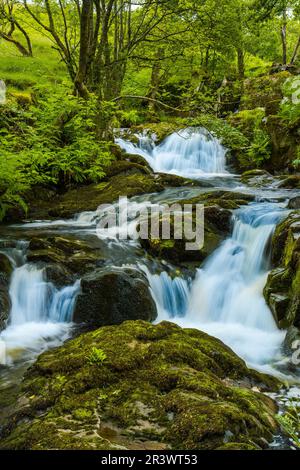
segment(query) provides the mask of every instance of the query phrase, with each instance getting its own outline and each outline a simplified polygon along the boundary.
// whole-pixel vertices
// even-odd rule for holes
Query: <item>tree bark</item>
[[[238,69],[238,77],[240,81],[243,81],[245,77],[245,67],[244,56],[244,52],[242,48],[238,48],[237,51]]]
[[[300,47],[300,35],[299,37],[294,50],[290,63],[292,65],[294,65],[299,53]]]
[[[284,9],[283,16],[283,22],[281,28],[281,32],[282,50],[282,65],[286,65],[287,63],[287,11],[288,10]]]
[[[79,59],[78,70],[74,82],[75,89],[81,97],[86,98],[88,97],[88,91],[86,85],[88,71],[88,67],[89,59],[91,51],[91,42],[93,31],[93,0],[83,0],[82,5],[80,21],[80,46]]]

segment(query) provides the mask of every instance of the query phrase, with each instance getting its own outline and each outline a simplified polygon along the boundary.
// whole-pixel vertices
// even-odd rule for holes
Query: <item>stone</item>
[[[300,196],[295,196],[297,197],[294,197],[289,200],[288,207],[290,209],[300,209]]]
[[[103,258],[100,250],[90,246],[85,241],[74,239],[76,238],[65,236],[56,236],[52,237],[36,237],[32,238],[29,244],[27,255],[27,260],[30,262],[47,264],[47,269],[48,279],[54,281],[59,288],[65,279],[67,285],[74,274],[81,275],[94,268],[103,264]]]
[[[8,318],[11,307],[11,300],[9,294],[9,286],[10,280],[13,270],[13,266],[10,260],[4,253],[0,253],[0,331],[4,329],[7,323]]]
[[[300,213],[294,212],[281,222],[276,229],[272,239],[272,260],[275,267],[270,273],[264,291],[264,295],[267,302],[279,327],[283,328],[294,327],[300,328]]]
[[[82,278],[81,283],[81,293],[78,295],[73,318],[75,322],[82,323],[91,328],[95,328],[105,325],[119,324],[126,320],[135,320],[140,319],[148,321],[154,321],[157,316],[156,306],[150,292],[148,282],[145,276],[136,269],[129,269],[115,268],[113,269],[90,273]]]
[[[277,410],[275,402],[260,391],[277,391],[281,385],[277,380],[249,369],[241,359],[220,341],[198,330],[183,329],[167,321],[155,326],[143,321],[126,321],[122,325],[105,327],[80,335],[63,346],[42,354],[28,371],[13,406],[9,411],[0,432],[0,449],[43,450],[47,449],[150,450],[213,450],[225,447],[229,449],[260,449],[272,441],[277,429],[275,417]]]

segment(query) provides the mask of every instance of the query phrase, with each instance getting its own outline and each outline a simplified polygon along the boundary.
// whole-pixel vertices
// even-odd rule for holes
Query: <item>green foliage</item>
[[[282,415],[277,415],[277,420],[280,425],[282,429],[290,438],[292,445],[300,449],[300,420],[299,407],[292,403],[288,406],[288,410]]]
[[[187,125],[203,127],[212,133],[218,138],[221,139],[222,143],[227,147],[233,149],[239,149],[244,147],[248,145],[248,141],[241,131],[233,126],[229,123],[210,114],[202,114],[194,118],[183,121]]]
[[[299,170],[300,168],[300,146],[298,146],[296,153],[296,158],[292,163],[293,167],[297,170]]]
[[[270,137],[265,128],[263,120],[265,116],[265,112],[263,108],[254,108],[256,109],[244,110],[229,117],[229,122],[236,127],[243,134],[247,141],[246,145],[240,147],[239,158],[240,165],[244,168],[254,168],[252,167],[260,168],[271,156],[271,142]]]
[[[271,156],[271,151],[270,136],[262,129],[258,128],[254,130],[253,139],[250,146],[245,153],[245,162],[249,162],[249,164],[256,163],[257,167],[261,167],[264,162],[268,160]]]
[[[281,104],[280,109],[279,115],[283,120],[289,127],[295,127],[299,126],[300,120],[300,80],[296,77],[292,77],[294,78],[287,79],[283,87],[284,99]]]
[[[107,355],[106,354],[103,350],[95,347],[92,347],[91,351],[87,358],[90,365],[102,365],[105,361],[107,359]]]
[[[14,102],[3,107],[3,112],[0,118],[0,132],[1,136],[0,149],[1,154],[0,169],[0,220],[4,217],[5,213],[10,206],[21,205],[25,209],[24,196],[25,192],[33,185],[49,184],[57,186],[61,190],[65,190],[69,185],[82,183],[97,182],[105,175],[105,168],[111,160],[112,156],[109,150],[109,144],[97,140],[95,131],[97,111],[96,99],[92,96],[87,102],[67,93],[67,89],[45,91],[42,87],[36,90],[35,104],[30,105],[27,109],[20,108]]]

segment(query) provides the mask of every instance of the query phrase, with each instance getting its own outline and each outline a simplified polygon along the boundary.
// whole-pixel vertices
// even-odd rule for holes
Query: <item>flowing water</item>
[[[155,172],[161,172],[174,174],[190,178],[194,178],[217,175],[229,175],[225,168],[226,164],[226,150],[217,139],[212,136],[209,132],[202,128],[187,128],[171,135],[164,140],[160,145],[156,146],[153,140],[146,135],[141,134],[136,136],[138,139],[138,144],[134,144],[121,138],[115,140],[127,153],[138,154],[145,158]]]
[[[288,214],[286,201],[294,194],[287,190],[276,190],[276,184],[270,187],[253,188],[243,185],[237,176],[231,175],[226,169],[226,150],[218,140],[202,129],[186,129],[170,136],[159,145],[155,145],[155,140],[145,135],[140,136],[137,145],[120,138],[116,140],[127,152],[141,154],[156,172],[165,172],[193,178],[205,182],[198,187],[170,188],[161,193],[132,198],[129,204],[133,215],[120,226],[112,227],[108,233],[97,230],[97,225],[104,215],[101,211],[80,213],[73,220],[38,221],[12,226],[3,227],[0,243],[0,250],[12,260],[14,268],[9,291],[12,305],[7,327],[0,334],[0,361],[5,353],[12,370],[18,362],[34,359],[39,352],[59,344],[72,335],[72,313],[80,287],[80,278],[72,285],[57,289],[46,277],[44,266],[27,263],[26,253],[29,240],[36,235],[66,235],[86,241],[92,249],[99,249],[104,260],[104,266],[134,265],[146,273],[158,311],[158,321],[168,319],[186,327],[198,328],[221,339],[251,366],[274,374],[283,360],[281,348],[286,333],[278,329],[270,311],[263,298],[263,290],[270,267],[270,240],[277,223]],[[153,259],[147,256],[133,236],[137,226],[135,212],[147,207],[184,200],[216,189],[220,189],[255,194],[257,201],[235,211],[232,217],[232,233],[198,269],[183,271],[179,276],[177,268],[162,260]],[[126,232],[129,240],[119,240]]]
[[[185,327],[195,327],[219,338],[231,347],[239,356],[244,358],[248,363],[258,369],[264,369],[270,371],[270,364],[281,360],[281,345],[285,337],[285,332],[278,329],[271,313],[263,297],[263,289],[266,282],[269,267],[270,243],[271,236],[278,222],[282,219],[284,211],[280,206],[269,203],[257,203],[238,210],[234,215],[232,235],[209,257],[201,268],[197,270],[196,277],[192,283],[182,278],[170,279],[164,272],[159,276],[148,273],[148,277],[154,297],[158,306],[159,320],[175,317],[176,322]],[[182,306],[179,312],[173,308],[173,304]]]

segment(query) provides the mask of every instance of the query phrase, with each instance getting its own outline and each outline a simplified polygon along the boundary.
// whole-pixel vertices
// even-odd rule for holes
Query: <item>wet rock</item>
[[[183,187],[187,186],[194,187],[205,187],[209,188],[214,186],[212,182],[206,181],[199,181],[175,175],[163,173],[158,173],[157,176],[158,180],[166,187]]]
[[[156,145],[160,144],[164,139],[175,132],[177,132],[182,129],[182,123],[180,122],[176,123],[175,121],[173,122],[166,122],[150,123],[146,123],[142,125],[132,127],[130,130],[130,134],[137,133],[143,133],[147,135],[156,137]]]
[[[120,160],[122,161],[117,161],[112,164],[111,166],[106,169],[106,179],[108,179],[114,176],[119,175],[136,175],[151,174],[151,170],[149,169],[144,165],[130,161],[124,160]]]
[[[248,369],[243,361],[220,341],[200,331],[190,329],[184,330],[173,324],[165,322],[155,326],[141,321],[128,321],[119,326],[104,327],[98,330],[84,334],[68,342],[64,346],[42,354],[28,372],[15,406],[2,428],[0,442],[0,449],[107,449],[129,450],[148,449],[212,450],[220,448],[260,449],[272,440],[277,428],[275,417],[277,405],[258,390],[276,390],[279,385],[276,380]]]
[[[54,281],[57,287],[62,285],[64,279],[68,285],[70,279],[71,273],[80,275],[88,271],[96,266],[100,266],[103,262],[103,258],[99,249],[94,249],[84,242],[70,237],[54,236],[56,237],[37,238],[39,237],[32,238],[29,245],[27,255],[27,261],[36,263],[41,262],[51,265],[47,267],[48,279]]]
[[[293,326],[300,328],[300,215],[294,212],[277,227],[272,240],[272,257],[273,263],[276,267],[269,275],[267,283],[264,292],[265,298],[280,328],[287,328]]]
[[[300,175],[292,175],[283,179],[281,183],[280,183],[278,187],[280,188],[291,189],[300,189]]]
[[[276,180],[274,178],[268,171],[264,170],[257,169],[253,170],[251,170],[244,172],[241,176],[241,182],[250,186],[258,187],[270,185]]]
[[[291,209],[300,209],[300,196],[296,196],[298,197],[291,198],[289,201],[288,208]]]
[[[0,253],[0,331],[5,328],[6,323],[8,318],[11,307],[11,302],[9,294],[9,285],[11,276],[13,269],[12,263],[9,259],[4,253]]]
[[[78,295],[73,318],[75,322],[84,323],[90,327],[95,328],[105,325],[119,324],[126,320],[135,320],[140,319],[148,321],[155,321],[157,314],[156,306],[150,292],[148,283],[144,275],[133,269],[127,269],[115,268],[109,271],[92,272],[81,279],[81,293]]]

